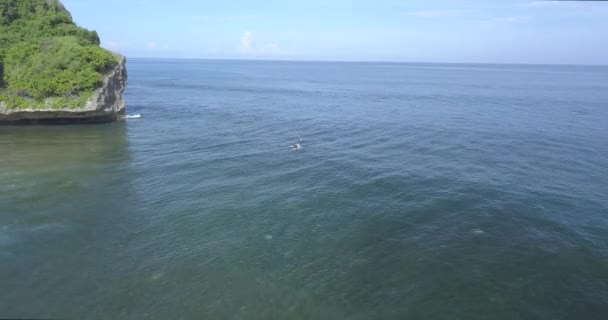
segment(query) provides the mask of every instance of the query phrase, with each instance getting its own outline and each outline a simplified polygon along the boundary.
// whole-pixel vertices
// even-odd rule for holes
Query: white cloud
[[[403,12],[402,15],[406,16],[431,19],[436,18],[462,17],[467,15],[472,11],[468,10],[425,10],[423,11],[413,11]]]
[[[155,41],[151,41],[147,43],[145,47],[146,50],[151,51],[167,50],[171,47],[167,44],[159,43]]]
[[[248,53],[246,52],[251,52],[253,48],[253,36],[251,32],[249,31],[245,31],[241,37],[240,44],[240,51],[243,52]]]
[[[240,44],[237,51],[242,54],[249,55],[253,55],[264,56],[262,55],[279,56],[292,55],[296,53],[294,49],[285,48],[275,42],[267,42],[257,43],[254,39],[253,33],[249,31],[245,31],[241,36],[240,40]]]
[[[255,52],[259,54],[270,55],[276,55],[285,54],[286,52],[276,43],[269,43],[264,45]]]

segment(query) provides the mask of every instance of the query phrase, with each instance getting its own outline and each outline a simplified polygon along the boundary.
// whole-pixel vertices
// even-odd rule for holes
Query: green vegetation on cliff
[[[101,85],[101,76],[117,64],[117,57],[99,46],[100,42],[97,33],[77,26],[68,11],[56,0],[0,0],[0,99],[9,107],[74,107],[82,104],[91,93]]]

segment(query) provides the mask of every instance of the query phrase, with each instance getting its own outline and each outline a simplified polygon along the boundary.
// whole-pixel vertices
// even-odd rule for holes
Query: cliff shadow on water
[[[104,265],[99,264],[95,257],[108,262],[121,253],[116,248],[126,234],[121,228],[126,222],[128,210],[125,206],[133,192],[131,185],[130,153],[127,138],[127,127],[124,122],[105,125],[0,127],[0,240],[0,279],[4,289],[0,295],[0,309],[5,317],[26,318],[36,316],[53,318],[65,314],[66,306],[79,297],[87,300],[97,289],[99,284],[104,282]],[[112,246],[106,242],[110,237]]]
[[[62,170],[76,163],[81,165],[97,161],[102,162],[119,160],[128,156],[127,135],[127,126],[125,122],[119,122],[111,124],[94,126],[75,125],[65,126],[14,126],[0,127],[0,146],[4,152],[0,153],[0,162],[3,167],[12,166],[32,173],[41,170],[48,172],[55,169]]]

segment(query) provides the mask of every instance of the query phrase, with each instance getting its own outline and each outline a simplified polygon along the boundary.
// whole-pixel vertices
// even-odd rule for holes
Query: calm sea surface
[[[0,127],[0,318],[142,319],[608,319],[608,67],[207,61],[129,60],[128,114],[143,116],[115,124],[80,126]],[[301,151],[289,149],[302,136]]]

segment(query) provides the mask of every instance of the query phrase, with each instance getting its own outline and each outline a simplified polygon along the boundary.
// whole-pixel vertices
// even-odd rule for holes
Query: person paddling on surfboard
[[[302,147],[300,143],[301,141],[302,143],[303,139],[301,136],[296,144],[291,145],[291,149],[294,150],[298,150],[302,149]]]

